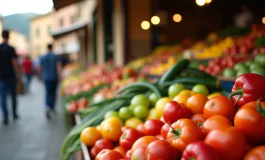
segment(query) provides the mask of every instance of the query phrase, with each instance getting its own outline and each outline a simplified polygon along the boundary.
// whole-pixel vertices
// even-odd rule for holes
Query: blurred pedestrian
[[[253,20],[254,16],[252,12],[248,7],[247,5],[242,5],[241,7],[241,11],[238,15],[237,14],[235,18],[235,22],[234,22],[236,27],[239,28],[245,28],[249,26],[253,23]]]
[[[47,47],[48,51],[45,55],[41,57],[40,62],[39,68],[45,88],[46,92],[45,102],[46,108],[46,116],[49,120],[51,117],[51,112],[55,112],[55,108],[56,96],[57,85],[60,79],[61,69],[62,68],[61,63],[58,56],[53,53],[53,47],[50,43]]]
[[[19,118],[17,112],[17,103],[16,90],[17,78],[20,82],[21,80],[21,74],[19,68],[19,66],[17,60],[17,56],[14,48],[8,44],[9,36],[9,31],[5,29],[2,33],[3,42],[0,46],[0,86],[1,106],[3,114],[3,124],[8,126],[9,120],[7,104],[7,95],[8,91],[11,94],[12,102],[13,119],[16,120]]]
[[[33,64],[31,58],[28,56],[26,56],[23,60],[22,64],[25,77],[26,81],[26,90],[29,91],[30,86],[30,82],[32,78],[33,72]]]

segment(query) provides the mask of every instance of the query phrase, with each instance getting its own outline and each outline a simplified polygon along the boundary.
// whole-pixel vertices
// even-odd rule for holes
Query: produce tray
[[[228,78],[220,76],[217,77],[217,78],[221,83],[221,87],[229,91],[231,91],[236,79],[236,77]]]
[[[84,159],[85,160],[91,160],[87,146],[83,143],[81,141],[81,146]],[[77,125],[81,123],[81,118],[79,114],[75,114],[75,120]]]

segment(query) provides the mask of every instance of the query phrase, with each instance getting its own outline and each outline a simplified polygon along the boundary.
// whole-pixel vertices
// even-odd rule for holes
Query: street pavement
[[[60,160],[60,146],[67,132],[64,126],[64,124],[61,111],[60,112],[61,107],[60,103],[61,101],[59,96],[57,102],[57,114],[52,116],[52,120],[48,121],[45,116],[44,97],[44,89],[41,83],[37,79],[33,79],[31,85],[30,92],[18,98],[18,112],[21,118],[17,121],[13,121],[11,116],[10,121],[8,126],[4,126],[0,122],[0,160]],[[11,106],[9,105],[10,116],[11,114]],[[0,120],[2,120],[2,113],[0,116]],[[9,102],[11,101],[9,97]]]

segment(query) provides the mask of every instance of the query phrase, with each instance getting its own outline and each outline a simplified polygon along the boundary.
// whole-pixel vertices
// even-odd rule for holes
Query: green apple
[[[263,68],[256,68],[252,70],[251,73],[255,73],[260,75],[264,77],[265,77],[265,69]]]
[[[208,89],[205,85],[200,84],[196,84],[198,85],[195,85],[192,89],[193,92],[199,94],[203,94],[207,96],[209,94],[209,90]]]
[[[240,63],[238,63],[234,66],[234,70],[238,71],[241,70],[247,69],[247,66],[242,63],[238,62]]]
[[[248,69],[247,68],[243,68],[238,71],[237,72],[237,77],[243,74],[249,73]]]
[[[232,68],[226,68],[223,73],[223,76],[226,77],[235,77],[236,75],[235,69],[234,71]]]
[[[256,62],[252,64],[251,64],[249,68],[250,68],[250,72],[251,71],[257,68],[262,68],[262,66]]]
[[[250,67],[250,66],[256,62],[250,60],[246,62],[246,66]]]

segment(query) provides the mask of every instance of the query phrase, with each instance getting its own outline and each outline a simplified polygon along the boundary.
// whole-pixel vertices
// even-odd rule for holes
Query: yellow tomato
[[[185,90],[181,91],[177,96],[175,96],[173,100],[179,102],[177,103],[182,103],[186,105],[187,105],[188,98],[190,98],[193,94],[194,96],[194,92],[193,92],[190,90]]]
[[[221,95],[222,95],[222,94],[218,92],[214,92],[216,93],[213,93],[207,96],[209,97],[206,98],[210,99],[216,96]]]
[[[127,127],[136,129],[138,125],[144,123],[139,119],[134,117],[132,118],[131,118],[127,120],[126,119],[125,126]]]
[[[97,140],[99,140],[101,138],[101,134],[100,131],[99,131],[94,127],[88,127],[86,128],[82,131],[80,135],[80,139],[85,145],[89,146],[93,146]]]
[[[101,129],[101,133],[103,138],[108,139],[112,141],[116,141],[119,140],[120,137],[122,133],[121,128],[117,123],[111,122],[106,122],[102,125]]]
[[[165,107],[166,104],[172,100],[168,97],[162,97],[164,98],[160,98],[156,103],[155,108],[156,112],[156,116],[160,118],[161,116],[162,118],[163,112],[163,111]]]
[[[146,119],[150,120],[151,119],[159,119],[159,118],[156,113],[156,109],[155,108],[151,108],[153,109],[150,109],[148,117]]]
[[[105,120],[101,122],[100,126],[100,130],[101,130],[104,123],[109,122],[115,123],[120,127],[124,126],[123,125],[123,121],[119,118],[115,116],[111,116],[113,117],[110,117]]]

